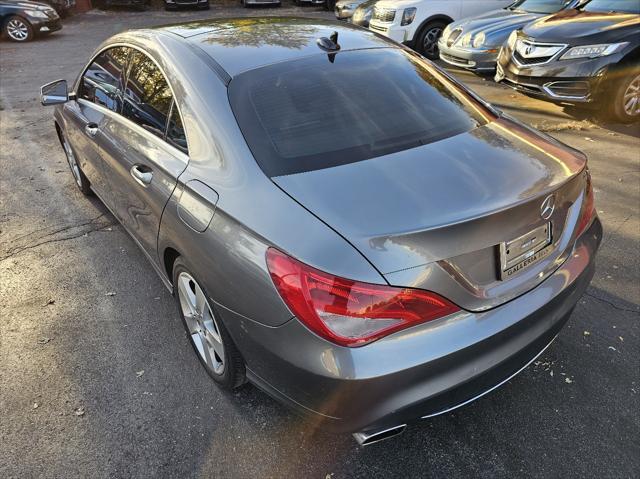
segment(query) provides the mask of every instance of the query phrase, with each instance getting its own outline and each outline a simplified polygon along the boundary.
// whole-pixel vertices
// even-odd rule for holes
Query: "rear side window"
[[[112,111],[119,112],[121,108],[124,77],[128,59],[131,49],[124,47],[114,47],[99,54],[89,66],[83,76],[80,85],[80,98],[84,99],[107,108]]]
[[[186,153],[187,153],[187,143],[185,131],[182,122],[177,106],[173,103],[171,111],[171,114],[167,128],[166,141]]]
[[[122,112],[124,116],[158,137],[163,138],[173,99],[167,80],[151,58],[136,50],[131,54],[129,75],[125,91]]]
[[[469,131],[485,121],[471,105],[472,100],[441,82],[415,57],[399,49],[378,49],[341,52],[333,56],[319,55],[268,66],[240,74],[231,81],[229,88],[230,103],[243,134],[259,165],[268,176],[277,176],[325,168],[364,160],[416,147]]]

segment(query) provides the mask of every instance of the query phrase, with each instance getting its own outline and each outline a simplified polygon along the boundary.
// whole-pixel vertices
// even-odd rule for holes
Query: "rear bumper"
[[[344,432],[380,430],[442,413],[465,404],[502,384],[532,361],[556,336],[568,319],[575,305],[590,283],[595,270],[594,257],[602,237],[602,225],[597,218],[588,231],[579,238],[569,259],[553,274],[531,291],[503,305],[481,313],[463,313],[402,331],[360,348],[344,348],[333,345],[314,335],[295,318],[278,328],[268,328],[220,307],[224,321],[246,360],[249,380],[276,398],[313,418],[313,425]]]
[[[498,54],[497,50],[488,51],[486,50],[479,50],[465,49],[454,47],[448,47],[444,41],[440,40],[438,44],[441,59],[447,63],[459,67],[475,71],[495,71]]]

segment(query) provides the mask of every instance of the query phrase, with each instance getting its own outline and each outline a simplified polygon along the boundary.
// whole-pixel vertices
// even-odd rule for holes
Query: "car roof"
[[[214,60],[232,77],[240,73],[274,63],[292,60],[315,54],[328,54],[317,45],[317,39],[330,36],[334,32],[338,32],[338,42],[341,51],[373,48],[394,47],[393,43],[371,32],[349,24],[317,19],[285,17],[245,17],[239,18],[205,20],[159,27],[155,29],[178,35],[194,46],[198,47]]]

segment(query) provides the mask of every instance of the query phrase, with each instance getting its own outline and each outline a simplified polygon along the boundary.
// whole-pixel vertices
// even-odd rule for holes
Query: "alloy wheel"
[[[68,163],[74,178],[79,187],[82,188],[82,180],[80,170],[73,151],[64,135],[62,140],[63,146]]]
[[[437,57],[438,51],[438,41],[442,33],[443,29],[439,27],[433,27],[427,31],[424,37],[423,44],[423,51],[426,56],[433,58]]]
[[[7,24],[6,29],[8,36],[12,39],[16,41],[26,41],[29,35],[29,27],[21,20],[16,18],[12,18]]]
[[[221,375],[225,370],[224,356],[224,347],[218,324],[210,306],[202,289],[191,275],[183,271],[178,277],[177,288],[180,305],[191,339],[202,361],[217,375]]]
[[[632,80],[625,91],[623,98],[624,106],[625,113],[631,117],[636,116],[640,114],[640,74]]]

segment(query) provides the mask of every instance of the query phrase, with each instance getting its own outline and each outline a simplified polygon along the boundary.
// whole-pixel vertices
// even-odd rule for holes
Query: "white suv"
[[[398,42],[406,44],[431,59],[438,59],[438,40],[444,29],[451,22],[490,11],[504,8],[514,2],[514,0],[380,0],[375,5],[371,20],[368,29],[386,36]]]

